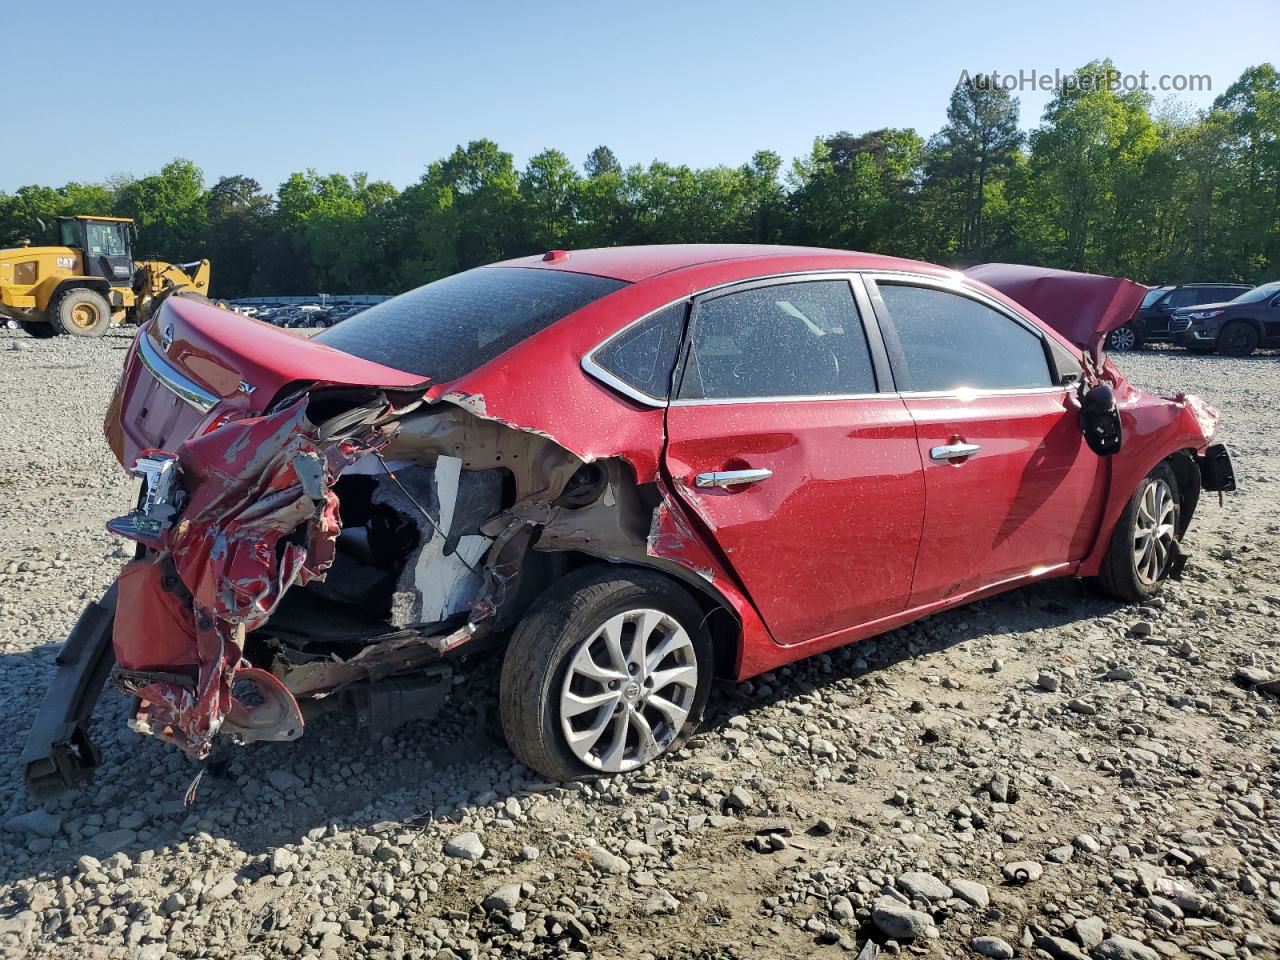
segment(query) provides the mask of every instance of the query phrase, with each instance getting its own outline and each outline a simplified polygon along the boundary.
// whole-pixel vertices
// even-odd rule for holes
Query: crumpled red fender
[[[340,528],[339,501],[331,486],[346,467],[389,442],[389,429],[360,427],[351,435],[327,442],[308,418],[305,399],[273,414],[228,423],[211,432],[185,441],[177,451],[188,501],[181,520],[165,532],[160,555],[145,561],[153,572],[123,577],[114,643],[121,666],[142,666],[149,650],[170,650],[163,663],[148,663],[149,668],[194,671],[193,684],[159,681],[134,690],[147,704],[138,720],[147,730],[203,758],[233,703],[231,688],[238,671],[249,666],[242,658],[244,634],[266,622],[289,587],[323,577],[332,562]],[[182,618],[185,637],[155,637],[157,622],[142,620],[129,611],[155,609],[157,602],[172,613],[172,602],[160,600],[155,592],[165,590],[159,561],[171,557],[175,574],[192,597]],[[171,654],[175,644],[195,654],[175,661]],[[175,616],[166,616],[165,631],[178,629]]]

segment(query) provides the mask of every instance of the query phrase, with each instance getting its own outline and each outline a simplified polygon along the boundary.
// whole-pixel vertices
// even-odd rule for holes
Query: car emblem
[[[256,390],[256,386],[251,384],[247,381],[241,380],[238,385],[238,391],[246,395],[251,395]]]
[[[167,352],[174,338],[174,328],[172,322],[163,330],[160,340],[160,344],[162,352]]]

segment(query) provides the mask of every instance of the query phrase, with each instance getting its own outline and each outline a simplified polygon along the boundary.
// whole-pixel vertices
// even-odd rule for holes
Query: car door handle
[[[764,468],[700,473],[695,476],[695,485],[700,488],[727,488],[738,485],[755,483],[769,478],[773,475],[771,470]]]
[[[952,442],[948,444],[933,447],[930,452],[931,458],[936,461],[947,461],[972,456],[981,450],[981,445],[959,442]]]

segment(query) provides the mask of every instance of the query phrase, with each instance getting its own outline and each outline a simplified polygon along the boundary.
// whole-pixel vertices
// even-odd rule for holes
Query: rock
[[[1003,773],[998,773],[992,777],[986,786],[986,790],[993,801],[1002,803],[1010,801],[1010,782],[1008,776]]]
[[[1054,673],[1047,671],[1041,671],[1038,676],[1037,681],[1037,685],[1040,689],[1050,693],[1057,692],[1059,688],[1059,679]]]
[[[522,894],[520,882],[503,884],[491,892],[483,901],[482,905],[486,910],[497,911],[507,914],[514,910],[520,899]]]
[[[232,875],[226,875],[204,890],[202,897],[205,902],[213,902],[225,899],[236,890],[236,877]]]
[[[988,889],[985,885],[971,880],[956,878],[952,878],[947,881],[954,895],[965,902],[980,909],[984,909],[991,903]]]
[[[97,833],[89,842],[89,846],[96,854],[107,855],[121,850],[131,845],[137,841],[137,833],[133,830],[125,829]]]
[[[848,923],[852,921],[856,918],[856,911],[851,901],[847,897],[841,896],[834,898],[831,904],[830,911],[831,918],[837,922],[842,923]]]
[[[970,946],[972,950],[982,956],[999,960],[1011,960],[1014,956],[1013,948],[1001,938],[993,936],[981,936],[971,939]]]
[[[659,889],[650,896],[644,905],[643,912],[648,916],[676,914],[680,903],[674,896],[664,889]]]
[[[1105,930],[1103,921],[1097,917],[1077,918],[1071,930],[1079,943],[1087,950],[1091,950],[1101,944],[1104,938]]]
[[[597,845],[592,845],[589,849],[591,863],[599,870],[604,873],[614,875],[624,875],[630,873],[630,864],[624,859]]]
[[[1072,844],[1079,851],[1089,854],[1096,854],[1101,850],[1101,845],[1095,838],[1088,834],[1080,834],[1073,839]]]
[[[1160,956],[1157,951],[1138,941],[1123,936],[1113,935],[1102,942],[1095,952],[1096,956],[1108,960],[1161,960]]]
[[[914,898],[935,901],[944,901],[952,896],[952,889],[940,880],[929,873],[917,871],[906,873],[898,877],[897,884],[899,888]]]
[[[273,874],[279,875],[291,871],[297,866],[298,858],[294,853],[283,848],[276,848],[271,854],[269,860],[269,868]]]
[[[4,822],[4,826],[7,831],[49,838],[55,836],[61,829],[62,821],[60,817],[46,812],[40,808],[10,818]]]
[[[886,935],[896,940],[908,940],[927,936],[932,924],[932,918],[927,914],[916,910],[896,899],[888,896],[881,896],[875,901],[872,911],[872,923]]]
[[[1037,881],[1043,875],[1043,866],[1036,861],[1013,861],[1002,867],[1002,874],[1007,882],[1013,884],[1025,884]]]
[[[1069,845],[1063,845],[1052,849],[1047,853],[1046,858],[1051,862],[1061,864],[1066,863],[1072,860],[1074,855],[1075,849]]]
[[[1091,716],[1097,714],[1097,708],[1092,704],[1086,701],[1079,699],[1072,699],[1065,704],[1069,710],[1075,713],[1086,716]]]
[[[816,756],[826,759],[831,759],[837,757],[837,749],[833,743],[829,740],[821,738],[814,738],[810,743],[810,750]]]
[[[277,768],[268,773],[267,779],[271,786],[282,793],[292,793],[304,787],[305,783],[301,778],[289,771]]]
[[[443,852],[448,856],[474,862],[479,860],[484,856],[485,848],[477,833],[469,831],[454,836],[444,844]]]
[[[1073,942],[1063,938],[1055,936],[1042,936],[1034,938],[1034,946],[1054,960],[1090,960]]]
[[[1232,678],[1233,682],[1242,687],[1249,688],[1268,683],[1272,678],[1272,674],[1267,670],[1261,668],[1249,666],[1241,666],[1236,669]]]
[[[725,806],[729,809],[741,811],[748,811],[754,804],[754,798],[750,791],[741,786],[737,786],[730,792],[725,801]]]
[[[624,854],[628,857],[651,857],[660,855],[660,851],[656,848],[639,840],[634,839],[628,839],[624,845]]]

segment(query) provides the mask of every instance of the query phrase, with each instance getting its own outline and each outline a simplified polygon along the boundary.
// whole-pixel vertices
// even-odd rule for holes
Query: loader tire
[[[101,337],[111,325],[111,309],[106,299],[92,289],[77,287],[62,292],[50,306],[49,312],[50,322],[60,332],[71,336],[88,337]]]

